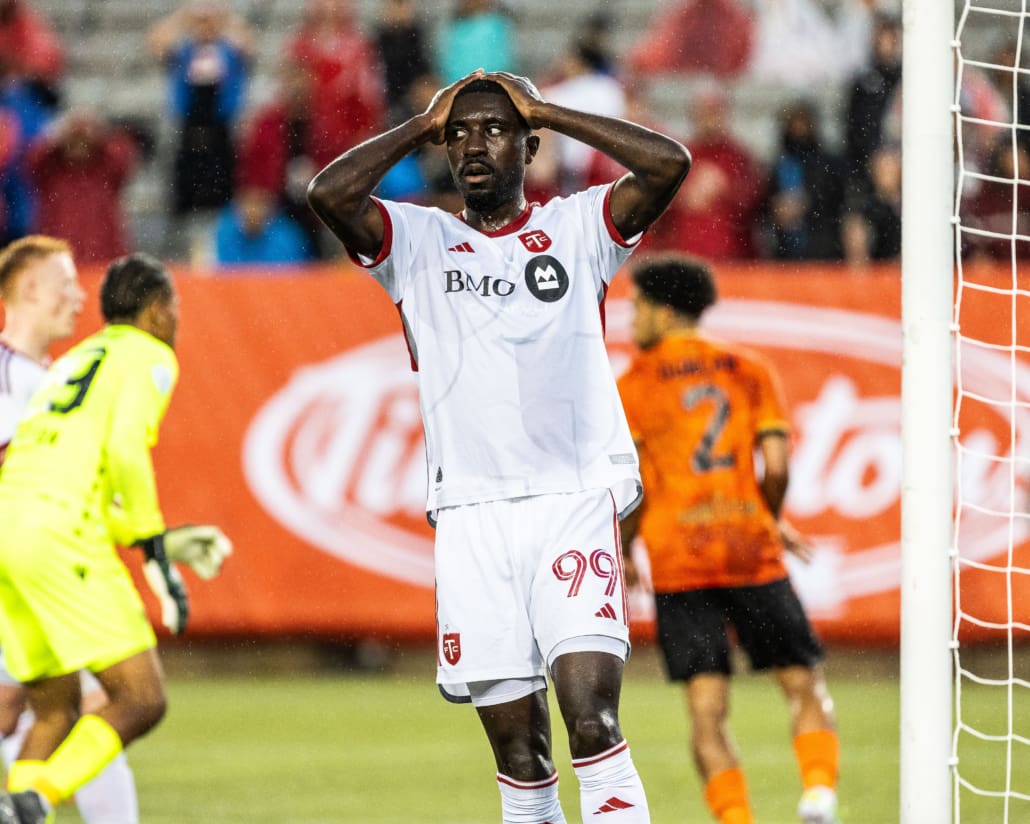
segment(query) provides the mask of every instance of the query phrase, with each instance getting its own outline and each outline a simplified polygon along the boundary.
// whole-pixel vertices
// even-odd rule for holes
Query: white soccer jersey
[[[479,232],[455,215],[433,208],[376,200],[386,225],[383,246],[375,261],[362,261],[399,307],[419,381],[428,463],[428,510],[471,503],[599,488],[611,489],[621,513],[632,507],[640,495],[638,462],[603,341],[604,300],[609,281],[640,239],[623,240],[609,217],[610,186],[601,186],[530,208],[518,219],[496,233]]]
[[[32,396],[41,384],[46,374],[46,367],[0,341],[0,463]]]

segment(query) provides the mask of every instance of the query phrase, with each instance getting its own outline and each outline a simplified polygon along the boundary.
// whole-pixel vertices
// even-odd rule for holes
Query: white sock
[[[558,775],[556,771],[553,775],[540,781],[530,782],[519,781],[498,773],[497,780],[501,796],[503,824],[567,824],[558,797]]]
[[[573,766],[580,785],[581,809],[584,822],[599,821],[593,816],[604,813],[604,824],[650,824],[650,817],[644,788],[631,758],[627,743],[623,741],[611,748],[594,756],[573,760]]]
[[[123,751],[106,766],[100,774],[75,792],[75,802],[84,824],[139,824],[139,817],[137,793],[133,774]]]
[[[11,735],[3,737],[0,747],[4,766],[7,770],[15,762],[24,742],[26,735],[34,720],[33,714],[27,710],[22,712],[15,728]]]

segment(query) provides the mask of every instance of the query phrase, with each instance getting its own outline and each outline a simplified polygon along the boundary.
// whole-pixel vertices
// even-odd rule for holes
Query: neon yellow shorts
[[[139,595],[124,564],[110,544],[58,533],[44,525],[14,522],[0,530],[0,640],[9,672],[21,683],[82,670],[99,671],[156,645],[156,638]]]

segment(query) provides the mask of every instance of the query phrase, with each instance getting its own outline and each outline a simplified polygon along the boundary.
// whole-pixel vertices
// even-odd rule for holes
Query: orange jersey
[[[655,592],[671,592],[711,587],[760,585],[787,576],[777,524],[761,492],[756,475],[754,452],[759,438],[766,433],[787,433],[788,427],[778,383],[770,367],[755,353],[688,333],[669,336],[650,349],[639,354],[618,383],[631,431],[639,447],[644,496],[639,532],[648,550]]]

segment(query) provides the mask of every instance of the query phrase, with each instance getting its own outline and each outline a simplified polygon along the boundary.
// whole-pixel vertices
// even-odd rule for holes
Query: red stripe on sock
[[[620,743],[597,755],[581,759],[576,759],[572,761],[573,768],[578,768],[593,765],[616,755],[628,749],[628,743],[623,739]]]
[[[556,770],[552,775],[547,778],[533,782],[526,782],[517,780],[499,773],[496,776],[498,783],[502,783],[517,789],[538,789],[553,785],[558,782],[558,774]]]

